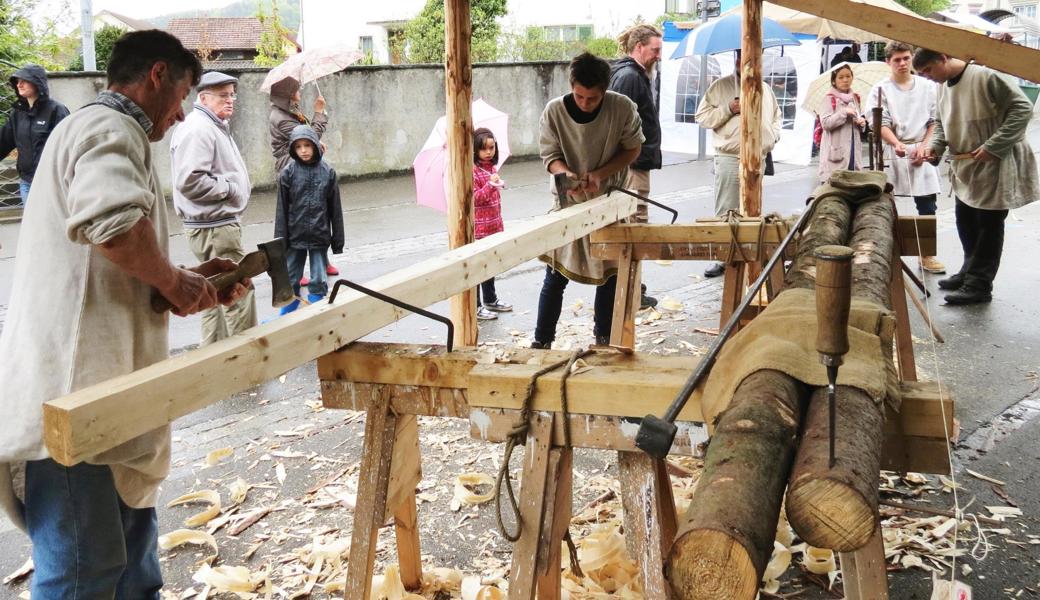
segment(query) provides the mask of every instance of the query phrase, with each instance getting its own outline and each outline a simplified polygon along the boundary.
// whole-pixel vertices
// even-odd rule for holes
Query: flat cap
[[[220,86],[230,83],[236,84],[237,86],[238,79],[227,74],[217,71],[209,71],[202,75],[199,83],[196,87],[197,92],[208,88]]]

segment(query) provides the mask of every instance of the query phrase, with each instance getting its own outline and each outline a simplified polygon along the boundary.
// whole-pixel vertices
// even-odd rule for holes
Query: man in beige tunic
[[[1031,103],[1015,82],[1007,75],[926,49],[917,49],[912,65],[922,76],[940,84],[937,102],[936,126],[926,158],[936,163],[947,149],[952,156],[950,167],[955,204],[956,225],[964,254],[963,263],[959,272],[938,282],[939,287],[951,292],[944,297],[948,304],[957,305],[991,302],[993,283],[1001,260],[1004,237],[1004,222],[1010,210],[1036,201],[1040,196],[1036,158],[1025,136],[1032,112]]]
[[[169,471],[170,428],[157,429],[70,468],[52,461],[43,441],[42,404],[51,400],[167,358],[167,317],[150,309],[151,294],[159,293],[171,302],[180,316],[215,306],[219,295],[204,276],[235,267],[231,261],[217,259],[190,270],[170,264],[165,205],[149,142],[160,141],[172,124],[184,119],[181,103],[202,72],[198,59],[170,34],[154,30],[128,33],[115,43],[108,67],[109,87],[91,104],[67,117],[50,136],[34,180],[34,202],[26,208],[21,226],[11,299],[0,339],[0,402],[6,422],[0,430],[0,503],[13,522],[26,530],[32,540],[35,569],[31,590],[32,598],[73,600],[158,598],[162,582],[158,559],[155,505],[159,485]],[[240,284],[219,299],[229,303],[246,291]]]
[[[638,157],[644,139],[635,103],[623,95],[609,91],[610,68],[606,61],[585,52],[572,60],[570,67],[571,93],[549,101],[540,119],[540,156],[550,174],[566,174],[577,186],[568,192],[562,207],[553,185],[554,210],[596,198],[625,183],[628,165]],[[540,296],[533,348],[549,348],[555,337],[556,328],[561,312],[564,291],[569,280],[597,286],[594,307],[594,332],[596,344],[609,344],[617,266],[612,262],[591,257],[589,238],[586,236],[540,258],[548,264]]]

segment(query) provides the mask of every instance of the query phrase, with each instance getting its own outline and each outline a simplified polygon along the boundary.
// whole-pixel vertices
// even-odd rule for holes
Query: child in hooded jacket
[[[282,308],[281,315],[294,311],[299,305],[300,281],[305,261],[310,259],[310,277],[307,302],[313,304],[328,293],[326,255],[330,246],[334,254],[342,253],[344,245],[344,229],[340,196],[336,172],[324,161],[317,133],[308,125],[300,125],[294,128],[291,136],[289,153],[292,160],[279,174],[275,227],[275,236],[285,238],[287,247],[287,262],[289,277],[297,297],[291,304]]]
[[[499,157],[497,143],[492,132],[486,128],[480,128],[474,131],[473,147],[474,151],[473,186],[474,220],[474,238],[478,240],[503,230],[503,221],[501,211],[501,197],[500,190],[503,184],[496,167]],[[513,306],[499,300],[495,287],[495,281],[493,276],[478,287],[477,301],[478,305],[477,316],[479,320],[497,319],[497,312],[508,312],[513,310]]]

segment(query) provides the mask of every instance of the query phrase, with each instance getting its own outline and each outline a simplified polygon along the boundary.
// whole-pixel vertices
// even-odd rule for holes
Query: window
[[[374,50],[374,45],[372,36],[360,36],[360,50],[363,56],[369,56],[373,54]]]
[[[764,82],[770,86],[780,108],[782,129],[793,129],[797,110],[798,81],[796,68],[794,62],[790,57],[781,55],[774,50],[767,49],[763,56],[762,74]]]
[[[700,56],[690,56],[683,59],[677,79],[675,109],[674,119],[678,123],[695,123],[695,117],[699,104],[700,99],[708,86],[720,77],[719,59],[714,56],[708,56],[705,86],[704,90],[700,90],[700,73],[702,60]]]
[[[565,42],[582,41],[587,41],[593,37],[593,25],[561,25],[559,26],[548,26],[544,27],[546,40],[551,41],[561,41]]]
[[[1036,19],[1037,13],[1037,4],[1030,4],[1032,5],[1014,6],[1013,10],[1017,16],[1025,17],[1032,19]]]

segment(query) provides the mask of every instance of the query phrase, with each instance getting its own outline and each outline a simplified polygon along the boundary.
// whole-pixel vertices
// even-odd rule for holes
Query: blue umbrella
[[[741,49],[742,42],[742,16],[739,12],[729,14],[718,19],[710,21],[690,31],[680,42],[671,56],[674,59],[695,55],[714,54]],[[793,34],[777,22],[763,17],[762,22],[762,48],[800,44]]]

